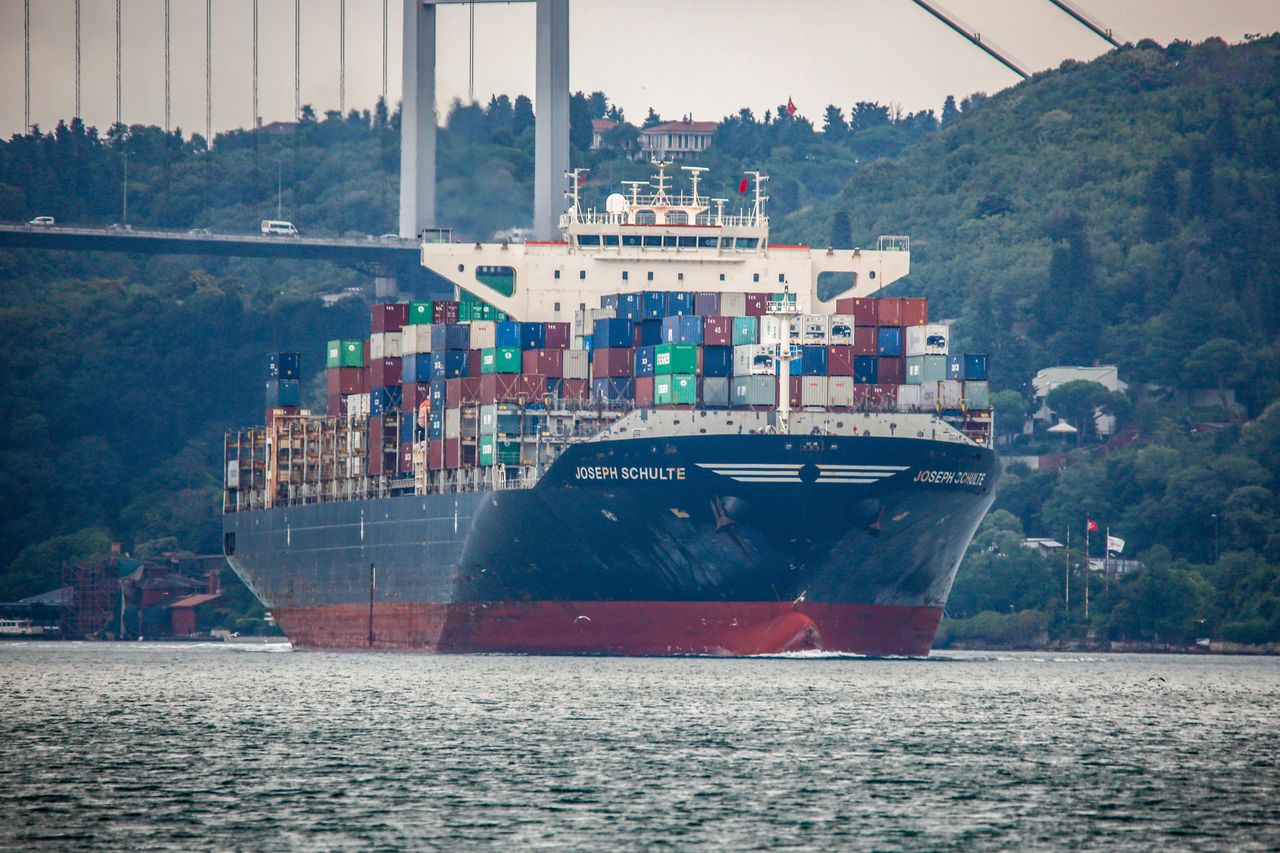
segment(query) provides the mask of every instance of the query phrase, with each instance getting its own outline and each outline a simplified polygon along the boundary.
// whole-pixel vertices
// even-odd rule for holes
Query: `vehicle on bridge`
[[[280,236],[299,237],[300,233],[294,224],[288,221],[274,220],[262,220],[261,225],[261,233],[270,236]]]
[[[27,224],[31,226],[46,227],[56,225],[55,220],[53,216],[40,215],[42,216],[37,216],[28,222]]]

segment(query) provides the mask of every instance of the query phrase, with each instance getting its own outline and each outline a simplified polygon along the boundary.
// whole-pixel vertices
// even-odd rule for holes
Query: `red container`
[[[703,345],[708,346],[732,346],[732,319],[718,316],[708,316],[704,318]]]
[[[458,303],[455,301],[438,301],[433,303],[433,322],[438,324],[441,323],[458,323]]]
[[[855,407],[860,408],[868,408],[872,395],[873,385],[865,384],[854,384],[854,399]]]
[[[926,298],[913,297],[903,299],[903,326],[923,325],[928,323],[928,302]]]
[[[835,313],[850,315],[854,318],[855,325],[875,326],[877,322],[876,317],[876,299],[862,297],[837,299]]]
[[[402,359],[398,357],[375,359],[369,370],[369,378],[371,386],[376,388],[393,386],[401,383],[402,367]]]
[[[401,445],[399,457],[399,472],[403,474],[409,473],[413,473],[413,443],[406,443]]]
[[[371,332],[378,333],[401,330],[408,320],[408,303],[385,303],[373,306],[371,313]]]
[[[868,402],[871,407],[880,409],[896,407],[897,397],[897,386],[892,384],[879,383],[868,386],[869,390]]]
[[[439,440],[433,440],[428,443],[428,455],[427,462],[429,470],[441,470],[444,466],[444,439]]]
[[[769,293],[746,293],[746,316],[762,316],[766,314],[768,309],[769,297]]]
[[[903,326],[903,298],[884,297],[876,300],[876,325],[884,327]],[[855,315],[855,325],[857,320]]]
[[[468,355],[468,376],[480,376],[482,372],[482,352],[478,349],[471,349]]]
[[[460,387],[461,391],[461,395],[460,399],[465,403],[471,403],[478,400],[480,392],[480,376],[467,377],[462,378]]]
[[[789,392],[790,406],[793,410],[802,408],[803,377],[793,375],[789,377]]]
[[[853,376],[853,369],[854,347],[843,345],[828,345],[827,376]]]
[[[364,369],[367,371],[371,364],[371,342],[369,338],[363,341],[362,360]]]
[[[586,401],[589,395],[589,381],[584,379],[563,379],[561,385],[561,395],[562,399],[569,400]]]
[[[882,357],[878,359],[877,378],[880,384],[889,385],[899,385],[905,383],[905,359],[894,357]]]
[[[852,350],[854,356],[876,356],[878,351],[878,331],[876,327],[855,325],[853,332],[853,339]]]
[[[518,377],[512,374],[486,374],[478,378],[478,386],[477,400],[483,405],[488,405],[498,402],[506,402],[514,400],[517,393]]]
[[[592,378],[615,377],[631,377],[634,367],[634,350],[630,348],[605,348],[592,350],[592,367],[591,372]]]
[[[353,394],[362,392],[363,377],[361,368],[348,367],[346,368],[329,368],[326,372],[327,392],[328,396]]]
[[[416,414],[421,403],[429,400],[429,385],[422,383],[410,383],[402,385],[402,412]]]
[[[545,349],[569,349],[571,341],[571,327],[569,323],[554,322],[545,324]]]
[[[541,402],[547,393],[547,377],[543,375],[522,374],[518,376],[517,389],[518,396],[523,396],[526,401],[533,403]]]
[[[557,379],[563,375],[563,349],[543,349],[541,350],[527,350],[523,352],[522,361],[522,372],[526,374],[539,374]]]
[[[326,414],[331,417],[342,416],[347,414],[346,398],[339,394],[337,395],[328,395],[326,402]]]
[[[383,473],[383,456],[380,451],[376,453],[371,451],[368,460],[368,473],[372,475],[377,475]]]
[[[645,377],[636,377],[634,384],[634,400],[637,407],[652,407],[654,404],[654,377],[649,376]]]
[[[369,454],[371,459],[380,454],[383,448],[383,416],[370,416],[367,423],[369,443]]]
[[[451,469],[459,468],[461,464],[461,438],[443,439],[444,447],[444,467]]]

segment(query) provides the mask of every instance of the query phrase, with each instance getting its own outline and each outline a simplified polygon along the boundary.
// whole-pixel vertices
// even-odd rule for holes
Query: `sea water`
[[[872,660],[819,655],[742,659],[655,659],[294,653],[285,646],[0,643],[0,850],[298,850],[497,849],[850,850],[1099,849],[1274,850],[1280,848],[1280,660],[1272,658],[1042,654],[939,654],[927,660]]]

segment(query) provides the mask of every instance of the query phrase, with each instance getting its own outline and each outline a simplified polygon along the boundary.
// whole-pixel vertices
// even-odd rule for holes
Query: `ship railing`
[[[910,241],[908,236],[898,235],[882,235],[877,238],[877,251],[888,252],[910,252],[909,245]]]
[[[703,212],[696,215],[691,222],[670,222],[662,223],[629,221],[628,214],[600,212],[592,210],[566,213],[561,216],[561,226],[567,228],[576,225],[611,226],[676,227],[688,225],[739,228],[755,228],[767,225],[767,217],[748,214],[727,214],[719,215],[709,212]]]

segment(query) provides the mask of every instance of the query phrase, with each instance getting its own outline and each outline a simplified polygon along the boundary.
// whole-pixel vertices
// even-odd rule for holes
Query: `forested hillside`
[[[910,234],[913,273],[898,289],[931,297],[933,316],[956,319],[959,347],[991,351],[999,425],[1012,455],[1073,449],[1042,435],[1017,436],[1037,369],[1058,364],[1116,363],[1130,392],[1107,404],[1120,417],[1123,439],[1104,446],[1088,437],[1060,471],[1012,469],[958,579],[944,639],[1015,642],[1087,636],[1180,642],[1201,634],[1254,642],[1280,640],[1280,289],[1280,36],[1238,45],[1141,42],[1084,64],[1071,62],[990,97],[974,94],[917,114],[855,99],[825,108],[816,122],[780,106],[758,118],[746,109],[723,119],[701,164],[711,166],[706,190],[733,199],[746,168],[769,173],[774,241],[869,246],[879,234]],[[353,300],[323,308],[315,296],[364,282],[354,271],[311,266],[171,258],[139,259],[0,252],[3,375],[0,379],[0,567],[0,599],[47,589],[50,564],[116,537],[131,547],[169,535],[190,550],[217,547],[217,479],[221,429],[258,418],[261,356],[274,348],[299,348],[313,378],[325,338],[363,325],[364,304]],[[377,234],[394,229],[398,167],[398,113],[375,110],[305,118],[296,128],[222,134],[212,142],[142,126],[98,131],[73,124],[0,142],[0,220],[54,214],[61,222],[119,222],[127,154],[130,224],[246,232],[278,211],[310,233]],[[528,98],[497,95],[484,104],[452,105],[439,141],[439,219],[470,239],[530,223],[534,115]],[[593,169],[584,191],[595,204],[622,179],[644,179],[652,169],[634,159],[637,129],[625,123],[607,134],[605,150],[589,150],[592,117],[654,125],[662,116],[626,117],[599,91],[571,99],[573,162]],[[1080,608],[1079,533],[1087,515],[1112,528],[1146,567],[1109,584],[1094,576],[1089,621]],[[1051,561],[1020,545],[1023,535],[1063,538],[1072,527],[1074,555]],[[1234,394],[1244,412],[1187,403],[1195,388]],[[1066,563],[1075,568],[1070,612],[1062,595]]]

